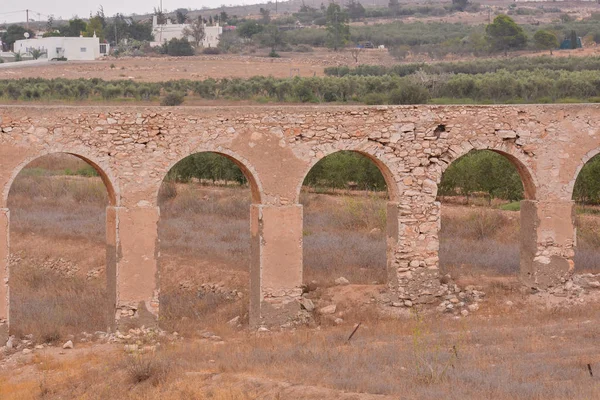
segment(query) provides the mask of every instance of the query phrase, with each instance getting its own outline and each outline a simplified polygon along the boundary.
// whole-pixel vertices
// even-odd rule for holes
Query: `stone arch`
[[[436,178],[436,184],[440,184],[443,174],[448,167],[455,161],[472,151],[488,150],[501,155],[507,159],[515,168],[519,174],[524,190],[524,194],[525,200],[535,200],[538,185],[535,176],[532,172],[531,168],[527,166],[527,162],[524,154],[520,152],[516,152],[511,148],[504,145],[491,146],[486,144],[479,144],[474,145],[469,142],[467,146],[460,146],[460,150],[455,146],[451,148],[452,157],[448,163],[441,163],[442,167],[439,172]]]
[[[60,151],[50,151],[38,153],[23,160],[14,170],[10,178],[3,189],[2,196],[2,204],[7,207],[9,194],[12,186],[19,173],[28,165],[35,160],[45,156],[59,154],[66,154],[74,156],[82,160],[95,169],[102,180],[108,195],[108,205],[111,206],[116,207],[120,206],[120,197],[117,182],[110,170],[107,166],[101,166],[100,162],[89,156],[78,152],[63,150],[65,151],[58,150]]]
[[[321,150],[322,157],[314,157],[307,166],[307,167],[301,176],[302,178],[296,188],[295,194],[296,192],[295,202],[299,204],[300,195],[303,184],[307,176],[315,165],[324,158],[341,151],[349,151],[357,153],[366,157],[375,164],[382,174],[386,183],[390,203],[391,202],[399,202],[400,192],[397,182],[396,175],[393,171],[395,170],[390,161],[379,155],[367,148],[369,146],[353,146],[351,145],[340,148],[334,148],[330,147],[326,149]]]
[[[568,183],[566,189],[568,195],[568,199],[569,201],[573,199],[573,193],[576,181],[580,173],[583,168],[589,161],[600,153],[600,146],[589,151],[582,157],[580,162],[579,162],[572,178]]]
[[[312,159],[301,176],[302,178],[296,189],[295,203],[300,203],[300,196],[303,184],[307,176],[315,165],[320,161],[333,154],[343,151],[353,152],[361,155],[369,159],[380,171],[386,183],[388,198],[386,209],[385,242],[386,252],[386,266],[387,284],[396,285],[396,252],[399,242],[399,212],[398,210],[401,190],[398,185],[398,168],[389,160],[385,156],[384,152],[378,150],[383,150],[383,146],[377,145],[373,145],[372,142],[362,142],[357,145],[355,143],[351,143],[340,146],[317,149],[321,155]],[[305,267],[303,264],[302,271],[304,276]]]
[[[116,296],[116,280],[117,276],[116,267],[118,253],[116,218],[113,213],[109,215],[109,210],[114,210],[120,206],[120,194],[118,182],[111,170],[105,163],[99,161],[95,158],[77,150],[69,150],[65,149],[47,151],[36,153],[25,158],[14,168],[2,191],[2,207],[7,207],[11,189],[18,176],[29,164],[38,159],[46,156],[63,154],[77,157],[92,167],[99,175],[107,192],[107,212],[105,232],[106,236],[106,282],[108,307],[113,313]],[[5,283],[5,295],[0,304],[5,310],[0,311],[0,319],[1,321],[3,312],[7,322],[10,316],[10,285]],[[0,259],[0,266],[5,269],[0,271],[0,277],[9,275],[8,261]],[[9,237],[10,233],[7,233],[6,247],[6,255],[10,254],[11,250]],[[0,323],[0,340],[4,332]],[[10,223],[6,226],[8,232],[12,229]],[[108,321],[110,328],[114,321]],[[2,266],[2,261],[6,262]]]
[[[227,158],[237,165],[248,180],[249,185],[251,192],[252,204],[262,204],[264,198],[263,194],[264,192],[262,184],[255,169],[249,161],[240,155],[230,150],[219,147],[215,148],[208,147],[204,148],[196,149],[183,155],[175,160],[170,161],[165,170],[163,171],[162,176],[155,190],[153,198],[158,200],[158,194],[162,183],[167,175],[175,165],[189,156],[202,153],[213,153],[221,155]]]

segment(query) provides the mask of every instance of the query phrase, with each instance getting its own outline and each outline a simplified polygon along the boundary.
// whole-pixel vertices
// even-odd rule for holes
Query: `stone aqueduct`
[[[442,293],[438,275],[438,232],[440,228],[440,205],[435,198],[442,173],[452,161],[474,149],[489,149],[504,155],[518,168],[527,195],[521,206],[521,280],[527,285],[543,289],[559,284],[577,268],[572,261],[575,243],[572,192],[576,177],[585,162],[600,151],[600,107],[592,105],[528,105],[522,106],[356,106],[183,108],[0,106],[0,279],[0,320],[8,327],[9,258],[10,244],[8,197],[11,184],[21,169],[34,159],[50,153],[69,153],[84,159],[98,170],[110,194],[107,212],[107,269],[109,293],[113,295],[117,323],[149,324],[158,316],[158,251],[157,224],[160,212],[156,202],[159,188],[170,167],[190,154],[207,151],[221,153],[236,162],[247,176],[252,190],[251,221],[251,323],[277,323],[298,313],[302,279],[302,207],[298,200],[303,179],[313,165],[325,156],[340,150],[353,150],[368,156],[381,168],[389,188],[390,199],[387,210],[388,283],[390,299],[409,299],[416,304],[430,302]]]

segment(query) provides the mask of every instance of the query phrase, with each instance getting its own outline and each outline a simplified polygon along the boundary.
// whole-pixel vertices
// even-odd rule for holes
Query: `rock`
[[[589,282],[588,283],[588,287],[593,288],[600,288],[600,282],[598,281],[591,281]]]
[[[237,316],[235,317],[226,323],[230,326],[236,327],[240,322],[240,316]]]
[[[43,345],[36,345],[35,348],[36,349],[40,350],[45,348],[44,347]]]
[[[33,352],[33,350],[25,348],[25,349],[22,350],[22,353],[25,354],[29,354]]]
[[[301,307],[307,311],[310,312],[314,311],[315,307],[315,306],[311,299],[306,298],[302,298],[299,302],[300,302]]]
[[[401,302],[393,302],[390,304],[394,307],[401,307],[405,304]]]
[[[319,311],[320,314],[327,315],[333,314],[336,312],[337,306],[334,304],[321,308]]]
[[[404,303],[405,306],[408,307],[412,307],[413,305],[412,301],[408,300],[405,300]]]
[[[348,285],[350,282],[344,277],[340,277],[336,279],[335,280],[336,285]]]
[[[345,321],[341,318],[336,318],[334,321],[335,324],[338,325],[342,324]]]
[[[211,341],[219,342],[223,340],[222,339],[220,336],[215,335],[210,338]]]
[[[468,307],[467,307],[469,311],[474,312],[478,310],[479,308],[479,304],[475,303],[473,304],[468,305]]]
[[[270,332],[271,331],[267,328],[263,326],[262,326],[258,328],[257,331],[258,332],[262,333],[266,332]]]
[[[505,304],[506,306],[511,307],[515,304],[513,302],[509,300],[510,301],[506,301]]]
[[[201,333],[201,335],[200,335],[202,338],[209,339],[214,336],[215,336],[214,333],[206,331],[206,332]]]
[[[464,309],[461,311],[461,315],[464,317],[468,316],[469,315],[469,311],[468,311]]]
[[[62,348],[65,349],[73,349],[74,347],[73,342],[71,340],[67,341],[67,342],[63,344]]]
[[[9,349],[12,349],[14,347],[15,343],[14,344],[15,339],[14,336],[10,336],[6,343],[6,347]]]

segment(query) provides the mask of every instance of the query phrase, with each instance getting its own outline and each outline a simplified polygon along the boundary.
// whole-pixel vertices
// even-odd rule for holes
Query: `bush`
[[[406,105],[415,104],[426,104],[430,96],[428,90],[424,87],[420,85],[413,83],[406,83],[399,88],[391,92],[389,99],[390,104]]]
[[[184,95],[183,95],[179,93],[169,93],[163,98],[161,102],[161,106],[176,106],[181,105],[184,101]]]
[[[167,54],[171,56],[190,56],[194,55],[194,50],[190,42],[185,38],[181,39],[173,38],[168,42],[167,47]]]
[[[221,53],[222,52],[218,49],[220,48],[212,47],[207,47],[209,48],[205,48],[202,50],[202,54],[209,55],[217,55]]]
[[[307,45],[302,44],[293,48],[293,51],[296,52],[313,52],[313,48]]]

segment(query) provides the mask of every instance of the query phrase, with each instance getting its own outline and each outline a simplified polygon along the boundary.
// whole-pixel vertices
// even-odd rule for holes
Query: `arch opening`
[[[182,159],[172,167],[163,181],[158,194],[158,204],[161,210],[158,231],[160,251],[159,265],[160,307],[159,322],[164,329],[177,331],[186,335],[198,334],[204,329],[213,329],[236,318],[240,325],[248,323],[249,315],[250,247],[250,205],[261,201],[260,191],[256,179],[242,163],[229,155],[215,152],[200,152]]]
[[[588,160],[581,168],[577,174],[572,193],[572,199],[575,204],[575,213],[574,221],[576,229],[576,242],[574,258],[575,268],[578,273],[600,273],[600,155],[596,155]]]
[[[109,282],[114,279],[108,266],[107,252],[106,207],[116,201],[113,185],[106,186],[107,178],[105,174],[100,174],[98,166],[83,157],[65,153],[54,153],[36,158],[22,168],[11,183],[8,194],[7,203],[11,213],[10,224],[10,288],[9,309],[11,333],[18,337],[33,335],[34,340],[41,343],[55,342],[69,335],[79,335],[85,331],[105,330],[112,325],[114,300],[108,290]]]
[[[314,294],[308,293],[318,300],[319,288],[325,289],[332,286],[348,284],[359,285],[384,285],[388,280],[388,252],[395,244],[387,236],[387,209],[389,201],[396,198],[395,184],[392,175],[383,163],[361,152],[353,151],[338,151],[319,160],[310,170],[304,180],[300,196],[300,202],[304,207],[303,246],[303,279],[306,287],[317,289]]]
[[[447,274],[461,285],[482,285],[486,286],[496,283],[518,285],[517,277],[521,271],[524,246],[522,231],[527,224],[521,222],[521,200],[535,200],[535,187],[533,180],[526,167],[515,157],[502,151],[492,150],[474,150],[454,160],[443,173],[438,188],[438,200],[441,204],[441,229],[439,235],[440,246],[439,253],[440,271],[443,276]]]

